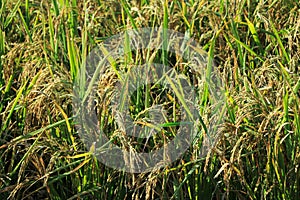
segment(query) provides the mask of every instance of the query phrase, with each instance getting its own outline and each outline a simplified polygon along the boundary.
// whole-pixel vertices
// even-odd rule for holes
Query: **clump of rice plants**
[[[0,199],[267,199],[298,199],[300,195],[300,104],[300,4],[296,1],[250,1],[218,0],[214,1],[184,0],[144,0],[140,1],[130,0],[112,1],[88,0],[24,0],[2,0],[0,4],[0,181]],[[72,109],[73,87],[79,72],[82,68],[90,52],[107,38],[130,29],[136,29],[144,27],[159,27],[177,31],[195,39],[203,52],[207,55],[209,65],[214,65],[223,80],[226,98],[223,121],[218,128],[219,132],[218,139],[214,146],[205,157],[201,157],[200,149],[205,143],[205,127],[210,123],[209,111],[213,105],[211,94],[203,92],[201,77],[188,67],[187,61],[173,55],[167,51],[130,51],[118,65],[106,71],[106,77],[95,84],[97,88],[95,107],[99,121],[104,129],[116,138],[115,142],[120,145],[127,141],[115,124],[112,112],[108,109],[109,101],[106,100],[119,77],[117,73],[129,70],[130,66],[150,59],[163,64],[168,64],[185,75],[198,90],[200,98],[194,104],[200,108],[204,126],[199,128],[199,136],[182,156],[170,165],[144,173],[127,173],[105,166],[96,158],[94,145],[87,146],[82,142]],[[139,88],[131,97],[130,112],[132,117],[147,121],[147,109],[156,102],[164,103],[169,119],[176,118],[176,109],[181,100],[159,85],[150,85]],[[160,136],[149,141],[147,151],[163,146],[162,140],[172,138],[172,132],[176,127],[167,126],[163,128],[170,134],[167,138]],[[142,145],[146,140],[131,140],[127,147],[134,147],[138,150],[144,150]],[[142,101],[146,97],[150,101]]]

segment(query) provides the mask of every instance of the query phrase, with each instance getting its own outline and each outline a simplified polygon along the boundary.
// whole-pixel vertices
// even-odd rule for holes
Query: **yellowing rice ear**
[[[68,107],[71,103],[71,99],[72,87],[69,75],[59,70],[55,71],[54,78],[55,79],[51,78],[51,74],[46,67],[41,73],[36,83],[32,88],[32,89],[26,97],[24,97],[23,102],[27,105],[28,111],[27,113],[29,118],[26,121],[26,128],[31,131],[33,127],[36,126],[42,127],[49,124],[49,117],[56,121],[58,119],[64,119],[64,113],[68,113],[69,116],[71,112]],[[67,77],[70,80],[66,80]],[[55,105],[61,105],[59,107]]]
[[[8,82],[9,77],[13,74],[14,80],[11,88],[18,88],[25,80],[29,83],[25,87],[23,94],[19,101],[19,105],[26,109],[24,129],[25,132],[29,132],[48,125],[50,124],[49,119],[56,121],[56,120],[63,119],[62,108],[65,113],[70,113],[69,107],[71,103],[72,84],[70,74],[63,68],[68,68],[63,66],[61,67],[50,65],[47,61],[52,59],[48,58],[45,58],[45,54],[43,50],[43,41],[32,44],[24,42],[24,43],[17,44],[3,57],[5,82]],[[56,104],[61,105],[61,109],[54,105]],[[6,109],[10,109],[9,105]]]

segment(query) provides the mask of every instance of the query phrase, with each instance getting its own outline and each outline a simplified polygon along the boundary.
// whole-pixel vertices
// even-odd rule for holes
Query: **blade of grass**
[[[128,16],[132,26],[133,26],[134,29],[137,29],[137,27],[134,19],[129,10],[129,6],[127,2],[125,0],[121,0],[122,7],[125,11],[127,15]]]
[[[270,18],[270,22],[271,28],[274,34],[276,39],[285,59],[286,63],[289,63],[290,62],[290,58],[287,52],[286,51],[281,39],[277,30],[274,25],[274,24]]]
[[[25,30],[25,31],[27,34],[29,38],[30,42],[34,42],[33,41],[31,34],[31,33],[27,24],[21,11],[19,7],[18,10],[18,11],[24,26]]]
[[[13,103],[8,115],[2,128],[1,129],[1,130],[0,137],[4,131],[5,131],[8,126],[13,113],[14,112],[18,102],[21,97],[23,92],[25,89],[27,83],[28,82],[24,83],[22,87],[19,90],[15,99],[14,98],[14,103]]]
[[[59,121],[55,123],[51,124],[47,126],[37,130],[29,133],[25,135],[23,135],[16,137],[8,143],[1,146],[0,145],[0,149],[6,148],[9,145],[13,144],[22,140],[24,140],[34,136],[42,132],[55,127],[64,123],[65,123],[65,120],[60,120],[62,121]],[[71,119],[73,118],[69,118],[69,120]]]
[[[107,52],[108,54],[101,60],[96,68],[96,71],[95,71],[91,80],[86,90],[84,90],[84,95],[82,101],[83,102],[85,102],[90,94],[95,83],[98,78],[99,75],[103,65],[106,61],[106,59],[112,59],[111,55]],[[80,79],[79,85],[82,84]],[[83,71],[82,73],[84,73]]]
[[[11,176],[15,174],[23,162],[28,156],[31,152],[35,146],[37,142],[41,138],[42,134],[40,134],[35,140],[33,143],[34,144],[31,144],[29,148],[19,162],[15,167],[14,169],[10,174]]]
[[[69,35],[67,34],[66,40],[67,42],[67,48],[68,56],[70,64],[70,71],[72,79],[73,81],[77,75],[78,70],[78,59],[76,58],[79,58],[78,55],[77,49],[74,40],[75,39],[70,36],[73,34]]]
[[[255,42],[258,46],[260,51],[262,54],[263,56],[265,53],[263,49],[260,41],[258,37],[258,34],[254,25],[247,17],[246,15],[245,17],[246,21],[249,29],[252,35]]]
[[[240,45],[245,48],[248,52],[257,58],[261,61],[264,62],[264,60],[252,50],[249,46],[242,42],[238,39],[231,35],[228,35],[231,37]],[[244,60],[243,58],[242,60]]]
[[[6,32],[2,31],[1,25],[0,28],[0,58],[5,52],[5,33]],[[2,78],[3,77],[0,77],[0,82]],[[0,71],[2,71],[1,69],[3,68],[0,68]],[[0,64],[1,66],[1,61]]]
[[[169,21],[168,10],[168,0],[165,0],[163,7],[164,12],[163,19],[162,40],[162,57],[161,57],[163,65],[166,66],[168,65],[168,33],[168,25]]]
[[[5,20],[4,25],[4,29],[8,27],[16,15],[16,13],[18,10],[20,6],[22,1],[20,0],[19,0],[14,7],[12,11]]]
[[[29,27],[30,21],[29,5],[29,0],[25,0],[25,20],[27,27]]]
[[[57,0],[52,0],[52,2],[54,6],[55,15],[58,16],[59,14],[59,9],[58,5]]]
[[[243,59],[243,51],[241,46],[241,42],[238,42],[237,45],[237,51],[240,65],[242,68],[244,77],[246,75],[245,68],[244,63],[245,63]],[[238,28],[236,23],[233,18],[232,20],[231,18],[231,24],[230,22],[232,33],[233,31],[233,36],[231,35],[229,35],[237,41],[240,41],[240,38],[238,32]]]

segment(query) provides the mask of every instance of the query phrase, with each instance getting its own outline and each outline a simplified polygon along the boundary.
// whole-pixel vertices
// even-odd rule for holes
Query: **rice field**
[[[299,0],[181,0],[107,0],[0,0],[0,199],[196,199],[288,199],[295,200],[300,198],[300,7]],[[96,145],[97,137],[93,135],[94,127],[100,127],[111,143],[126,151],[150,153],[162,148],[176,138],[184,117],[184,110],[188,118],[196,115],[196,135],[179,157],[168,163],[147,171],[128,171],[109,166],[114,160],[107,157],[106,164],[96,156],[102,153],[102,148]],[[171,41],[166,30],[172,30],[185,40],[192,38],[197,45],[191,50],[204,57],[200,64],[170,51]],[[144,28],[162,30],[161,41],[152,45],[161,49],[132,49],[129,31],[136,31]],[[163,70],[160,77],[150,84],[133,85],[130,95],[124,86],[129,80],[137,84],[149,73],[134,67],[147,62],[170,66],[173,75]],[[159,133],[143,138],[125,135],[129,124],[122,122],[122,113],[115,112],[113,104],[120,107],[141,127],[147,128],[145,132],[154,129]],[[103,44],[108,41],[112,42],[115,35],[122,35],[121,43],[124,47],[116,60]],[[95,79],[97,70],[88,67],[101,60],[95,56],[99,46],[107,62],[101,65],[101,78]],[[193,89],[193,98],[186,99],[185,86]],[[152,120],[151,115],[159,115],[164,122]],[[178,77],[187,80],[184,86]],[[208,145],[208,138],[213,138],[214,142]],[[215,87],[220,87],[219,93],[214,93]],[[221,93],[221,101],[215,97]],[[115,90],[121,94],[114,97]],[[149,33],[150,42],[154,36]],[[129,105],[121,104],[127,100]]]

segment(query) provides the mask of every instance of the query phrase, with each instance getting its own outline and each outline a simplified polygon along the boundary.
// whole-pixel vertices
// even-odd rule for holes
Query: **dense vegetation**
[[[300,195],[300,66],[300,4],[298,0],[238,0],[187,0],[164,1],[160,0],[122,1],[78,0],[1,0],[0,5],[0,183],[0,199],[185,199],[299,199]],[[145,173],[135,174],[123,172],[107,167],[97,160],[92,150],[86,151],[89,147],[84,146],[78,134],[72,112],[73,85],[78,72],[90,51],[108,37],[129,29],[134,29],[143,27],[161,27],[175,30],[195,39],[210,58],[214,58],[215,67],[221,75],[226,95],[226,107],[217,143],[205,157],[199,157],[199,150],[205,137],[203,126],[198,132],[202,135],[191,146],[189,150],[171,165]],[[108,79],[101,82],[102,89],[113,87],[113,80],[119,78],[109,70]],[[140,102],[133,98],[133,114],[139,114],[144,108]],[[210,96],[206,94],[205,99],[196,103],[204,109],[211,107]],[[165,55],[177,67],[182,66],[180,58]],[[113,131],[113,120],[107,116],[105,123],[105,129]],[[105,105],[99,104],[99,110],[109,116],[109,110],[105,110]],[[139,60],[138,52],[134,52],[133,61]],[[203,115],[205,125],[211,120]],[[156,95],[161,88],[149,92]],[[126,70],[126,66],[119,66],[119,70]],[[159,63],[159,55],[153,54]],[[161,98],[165,102],[173,98]],[[181,69],[187,76],[188,70]]]

